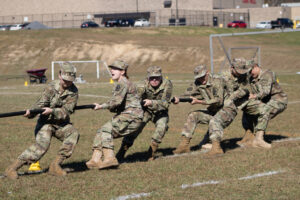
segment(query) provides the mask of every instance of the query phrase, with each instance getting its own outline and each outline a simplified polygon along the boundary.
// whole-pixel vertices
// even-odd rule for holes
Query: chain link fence
[[[85,21],[93,21],[97,23],[102,27],[106,21],[116,19],[131,19],[135,20],[140,18],[144,18],[149,20],[152,26],[175,26],[179,25],[198,26],[215,26],[226,27],[227,24],[235,20],[241,20],[249,23],[249,12],[231,12],[219,10],[213,11],[199,11],[175,9],[169,9],[171,10],[161,12],[161,11],[154,12],[144,11],[138,12],[130,11],[122,13],[67,13],[45,14],[24,15],[10,16],[0,16],[0,25],[13,24],[22,24],[28,22],[32,22],[37,21],[49,27],[54,28],[79,28],[81,24]]]

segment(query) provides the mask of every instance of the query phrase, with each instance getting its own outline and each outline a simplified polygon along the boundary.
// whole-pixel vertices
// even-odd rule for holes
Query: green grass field
[[[277,72],[280,83],[289,98],[288,108],[270,122],[265,139],[273,144],[270,150],[247,148],[240,148],[235,144],[244,135],[241,123],[241,113],[225,131],[222,146],[226,152],[223,156],[213,158],[207,157],[199,145],[207,129],[206,125],[199,125],[191,142],[192,153],[181,156],[172,156],[172,151],[179,145],[180,133],[189,111],[200,108],[186,103],[170,106],[170,115],[169,130],[159,148],[159,157],[150,163],[146,161],[145,156],[151,140],[151,136],[155,128],[153,124],[148,124],[127,153],[125,161],[118,169],[100,170],[88,170],[84,163],[91,158],[93,140],[98,128],[111,118],[112,114],[108,111],[81,110],[72,115],[72,120],[81,135],[73,156],[64,162],[63,167],[69,171],[67,177],[52,177],[47,172],[33,175],[22,175],[16,182],[0,177],[0,199],[124,199],[142,196],[138,199],[249,199],[299,199],[300,169],[300,76],[295,72],[300,71],[299,62],[299,33],[275,35],[276,41],[265,36],[253,36],[244,38],[244,44],[262,45],[262,60],[264,67],[272,69]],[[28,63],[45,62],[47,66],[51,60],[62,59],[78,59],[65,54],[54,54],[70,41],[78,42],[88,37],[91,44],[106,43],[111,44],[126,41],[120,44],[127,44],[129,40],[134,44],[142,45],[150,51],[159,49],[169,51],[168,60],[154,60],[153,63],[146,59],[128,60],[133,66],[128,74],[134,82],[141,81],[149,64],[161,64],[166,76],[173,81],[174,88],[173,95],[180,95],[193,79],[192,68],[200,62],[193,58],[187,59],[190,52],[197,51],[191,55],[205,54],[204,62],[208,65],[208,51],[207,46],[209,33],[223,32],[225,30],[188,28],[176,29],[172,28],[148,29],[123,29],[73,30],[57,30],[10,33],[0,33],[1,46],[6,41],[7,51],[0,47],[0,61],[2,61],[0,83],[0,113],[24,110],[35,102],[45,85],[30,85],[25,88],[23,79],[6,79],[5,77],[15,74],[22,74],[28,67],[18,62]],[[36,119],[31,120],[21,117],[0,118],[0,174],[24,150],[34,142],[34,131]],[[111,94],[112,85],[107,77],[100,81],[77,85],[80,93],[78,105],[104,102]],[[54,158],[61,143],[53,137],[49,150],[40,161],[41,167],[47,171],[49,164]],[[189,45],[196,48],[183,55],[181,62],[179,58],[172,58],[172,53],[185,51]],[[23,47],[15,57],[4,57],[17,52],[16,39],[21,37]],[[32,57],[32,47],[42,52]],[[122,139],[115,139],[116,152]],[[278,140],[298,138],[298,140],[276,142]],[[29,166],[24,166],[18,172],[26,172]],[[86,59],[95,59],[92,54],[88,54]],[[238,39],[232,39],[233,44],[237,44]],[[182,69],[182,63],[187,63],[186,68]],[[48,43],[54,44],[48,50]],[[83,50],[77,49],[80,55]],[[274,48],[278,41],[278,49]],[[28,47],[28,57],[25,51]],[[16,57],[22,53],[22,58]],[[155,38],[152,45],[151,38]],[[101,56],[97,59],[106,59]],[[103,51],[101,55],[107,55]]]

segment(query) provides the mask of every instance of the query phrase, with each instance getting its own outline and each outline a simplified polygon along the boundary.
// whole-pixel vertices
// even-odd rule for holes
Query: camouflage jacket
[[[243,76],[239,78],[238,78],[231,76],[227,82],[226,83],[226,90],[228,94],[228,98],[231,100],[236,101],[238,101],[244,98],[247,98],[248,100],[248,97],[251,91],[251,88],[249,82],[249,74],[245,75],[247,76]]]
[[[197,98],[204,100],[206,105],[208,105],[207,109],[210,111],[215,112],[221,108],[223,106],[224,100],[225,94],[226,96],[225,89],[225,83],[223,78],[216,77],[212,77],[210,74],[208,80],[205,85],[202,85],[196,81],[191,84],[186,90],[183,96],[187,97],[188,96],[197,96]]]
[[[162,78],[162,82],[160,85],[157,89],[154,88],[150,85],[148,80],[145,80],[144,84],[141,90],[139,91],[141,96],[142,100],[147,99],[152,100],[152,105],[145,108],[146,111],[152,113],[156,113],[166,111],[167,113],[169,107],[172,94],[173,86],[170,80]]]
[[[260,100],[265,103],[269,101],[271,99],[287,104],[288,98],[287,100],[287,95],[284,93],[279,84],[275,73],[270,70],[268,70],[262,71],[262,69],[259,75],[256,79],[250,79],[250,84],[252,89],[252,93],[255,94],[257,99]]]
[[[137,90],[136,85],[129,81],[127,78],[123,77],[120,81],[116,83],[113,89],[112,93],[112,97],[108,102],[101,105],[103,109],[108,109],[112,112],[116,112],[118,114],[129,114],[134,118],[138,118],[142,119],[143,117],[143,111],[141,105],[141,100],[139,95],[138,94]]]
[[[44,115],[40,115],[40,120],[44,121],[48,121],[50,123],[57,124],[68,123],[70,120],[70,114],[72,114],[77,103],[78,97],[78,91],[77,87],[73,84],[68,88],[61,93],[60,91],[60,87],[59,80],[54,80],[56,81],[51,82],[44,90],[42,94],[37,101],[30,109],[37,109],[45,107],[48,107],[53,109],[53,111],[50,115],[46,116]],[[29,116],[34,118],[34,115]]]

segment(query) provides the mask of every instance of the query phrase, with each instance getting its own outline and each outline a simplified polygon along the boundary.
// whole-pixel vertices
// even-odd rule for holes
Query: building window
[[[170,0],[165,0],[164,3],[164,8],[170,8],[172,5],[172,1]]]

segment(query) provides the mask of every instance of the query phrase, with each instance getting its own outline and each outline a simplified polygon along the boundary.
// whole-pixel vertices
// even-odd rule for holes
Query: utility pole
[[[178,24],[178,0],[176,0],[176,24]]]
[[[136,0],[136,8],[137,14],[139,12],[138,9],[138,0]]]

